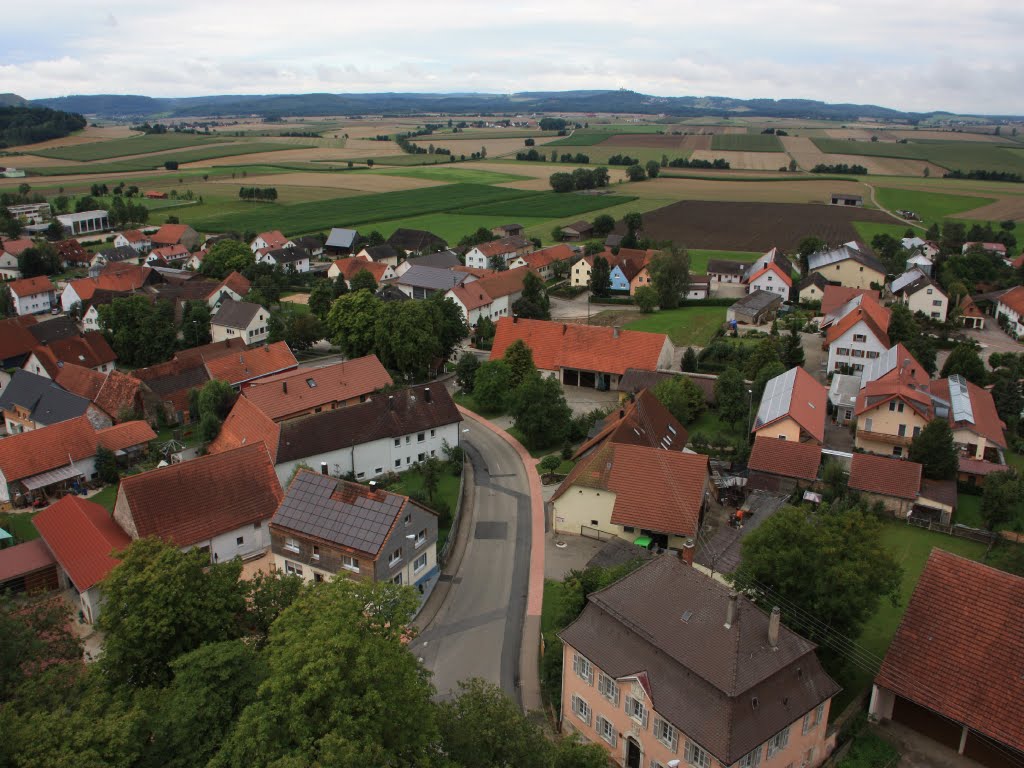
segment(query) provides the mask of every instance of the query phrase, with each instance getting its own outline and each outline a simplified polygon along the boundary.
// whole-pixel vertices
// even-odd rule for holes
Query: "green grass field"
[[[460,477],[445,471],[441,476],[438,486],[437,495],[448,507],[450,515],[454,514],[458,501]],[[423,492],[423,476],[416,468],[402,473],[399,482],[390,488],[393,492],[405,495]],[[439,524],[437,544],[438,553],[447,541],[450,528],[450,524],[443,526]]]
[[[954,522],[964,525],[977,528],[985,528],[985,523],[981,513],[981,496],[966,494],[958,494],[957,510],[954,514]],[[1015,516],[1007,522],[997,526],[997,530],[1024,530],[1024,503],[1018,502],[1015,509]]]
[[[496,172],[477,170],[459,165],[453,167],[420,167],[389,169],[381,171],[373,171],[376,173],[454,183],[495,184],[527,180],[533,177]]]
[[[717,259],[747,262],[752,262],[763,254],[754,252],[740,252],[712,250],[690,249],[688,253],[690,258],[690,266],[691,274],[707,274],[707,264],[709,259]]]
[[[290,235],[316,231],[335,226],[350,226],[462,209],[470,206],[538,194],[526,191],[471,184],[454,184],[441,189],[430,188],[392,192],[286,205],[273,204],[248,211],[192,220],[190,224],[204,231],[247,230],[259,231],[269,226],[275,226]]]
[[[947,194],[912,190],[884,188],[876,188],[876,195],[880,204],[890,210],[910,210],[915,212],[926,226],[933,224],[939,224],[950,215],[966,211],[994,202],[994,198]]]
[[[663,156],[667,156],[670,160],[688,158],[691,154],[690,150],[659,148],[612,146],[602,144],[596,146],[592,146],[579,150],[590,158],[590,164],[607,164],[608,158],[614,155],[626,155],[637,160],[643,165],[650,160],[661,161]],[[546,145],[540,149],[544,149],[552,145]]]
[[[359,225],[359,231],[367,233],[375,230],[387,237],[398,228],[420,229],[432,232],[442,238],[451,245],[456,244],[463,236],[471,234],[481,227],[488,229],[511,222],[507,216],[496,215],[486,216],[464,215],[460,213],[435,213],[418,216],[371,222]],[[544,224],[546,220],[527,217],[518,217],[515,221],[526,227]],[[547,231],[549,234],[552,227],[548,225]]]
[[[89,500],[105,508],[112,513],[116,501],[118,485],[111,485],[105,487],[91,497]]]
[[[742,437],[745,430],[745,424],[735,425],[722,421],[716,409],[707,409],[701,413],[693,423],[686,426],[691,437],[698,432],[708,438],[712,444],[725,444]]]
[[[902,225],[895,222],[890,224],[871,222],[853,222],[853,226],[857,232],[861,241],[870,246],[872,239],[879,234],[888,234],[897,238],[902,238],[908,229],[912,230],[919,236],[923,237],[924,229],[916,229],[909,225]]]
[[[1000,145],[977,142],[953,142],[941,141],[901,144],[886,142],[868,142],[826,138],[811,139],[821,151],[826,153],[926,160],[950,170],[958,169],[966,172],[972,170],[991,170],[1024,173],[1024,153]]]
[[[583,129],[579,129],[569,136],[562,137],[547,143],[538,149],[539,152],[548,147],[587,147],[596,145],[608,139],[612,134],[606,132]]]
[[[403,166],[446,165],[453,164],[449,156],[436,154],[402,154],[371,158],[376,166]],[[346,161],[350,160],[359,165],[367,165],[367,158],[342,158]],[[470,153],[466,153],[468,158]]]
[[[726,321],[726,307],[686,307],[679,309],[660,311],[647,315],[642,315],[636,320],[627,324],[625,328],[630,330],[666,333],[674,344],[681,346],[704,346],[709,343],[715,331]]]
[[[458,212],[469,215],[493,215],[526,218],[555,218],[580,215],[617,205],[631,203],[636,197],[617,195],[585,195],[569,193],[540,192],[510,200],[506,200],[463,208]]]
[[[58,148],[37,150],[29,153],[38,156],[78,162],[86,162],[189,147],[212,143],[228,142],[226,137],[209,137],[191,134],[176,133],[151,134]]]
[[[0,527],[14,537],[16,545],[22,543],[38,538],[39,535],[32,523],[32,519],[37,512],[22,512],[0,513]]]
[[[781,152],[785,150],[778,137],[772,134],[751,134],[713,134],[711,150],[730,151]]]

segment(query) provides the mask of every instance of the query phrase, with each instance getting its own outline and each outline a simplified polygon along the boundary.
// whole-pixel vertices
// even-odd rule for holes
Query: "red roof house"
[[[293,370],[298,367],[298,362],[285,341],[270,344],[248,347],[236,354],[225,355],[206,361],[205,365],[209,378],[223,380],[238,388],[243,388],[260,378]]]
[[[920,491],[922,479],[922,465],[915,462],[866,453],[854,453],[851,462],[848,483],[848,487],[881,501],[889,509],[900,517],[907,517]]]
[[[764,436],[803,442],[811,441],[822,445],[824,438],[827,392],[803,367],[795,367],[768,381],[751,430]]]
[[[750,487],[759,487],[772,490],[771,483],[763,483],[759,485],[754,483],[754,473],[763,474],[800,481],[814,481],[817,477],[822,457],[822,449],[820,444],[785,441],[770,437],[756,436],[748,462],[751,473]]]

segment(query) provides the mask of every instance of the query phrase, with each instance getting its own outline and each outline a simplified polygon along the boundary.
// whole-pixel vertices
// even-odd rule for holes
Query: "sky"
[[[326,92],[491,92],[623,88],[661,96],[725,96],[739,98],[799,98],[878,105],[905,110],[1024,115],[1024,3],[1007,0],[860,0],[852,3],[835,0],[521,0],[499,3],[459,0],[289,0],[175,0],[169,3],[48,0],[16,4],[5,13],[4,45],[0,50],[0,90],[31,98],[103,93],[178,96]]]

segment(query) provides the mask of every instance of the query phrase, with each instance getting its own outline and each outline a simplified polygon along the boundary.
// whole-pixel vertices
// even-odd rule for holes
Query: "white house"
[[[140,254],[146,253],[152,249],[152,243],[149,237],[139,230],[126,230],[115,236],[113,243],[114,247],[130,247]]]
[[[465,282],[452,288],[445,293],[446,298],[452,299],[461,310],[468,324],[472,327],[484,316],[495,322],[502,317],[512,316],[512,306],[522,295],[524,278],[532,270],[525,266],[496,273],[472,282]]]
[[[242,338],[247,345],[257,344],[267,339],[269,332],[269,324],[270,312],[260,305],[249,302],[226,299],[221,304],[215,315],[211,319],[211,335],[214,343],[234,338]]]
[[[310,255],[307,250],[293,246],[271,249],[261,249],[256,252],[256,263],[264,263],[280,267],[285,270],[293,270],[298,273],[304,273],[310,271]]]
[[[887,332],[889,321],[889,312],[868,295],[863,295],[855,307],[836,320],[828,329],[826,336],[829,354],[827,371],[837,371],[848,365],[856,374],[862,371],[867,362],[877,358],[890,348]]]
[[[27,238],[3,240],[0,244],[0,280],[8,280],[21,278],[21,274],[17,258],[26,250],[35,246],[34,242]]]
[[[284,236],[280,231],[275,230],[258,234],[250,245],[250,249],[254,254],[261,250],[277,249],[281,248],[294,247],[294,242]]]
[[[788,300],[792,285],[792,280],[789,275],[785,273],[781,267],[773,261],[752,274],[748,282],[748,292],[752,293],[758,289],[783,296],[784,300]]]
[[[359,481],[403,470],[430,457],[444,457],[444,444],[459,446],[461,416],[446,389],[435,384],[415,386],[392,392],[371,395],[363,402],[279,423],[274,422],[246,397],[238,398],[218,436],[208,448],[212,455],[255,443],[268,445],[281,486],[286,485],[294,469],[303,464],[336,476],[351,474]]]
[[[42,276],[15,280],[7,284],[14,303],[14,308],[17,315],[25,315],[49,312],[52,307],[56,306],[55,289],[48,277]]]
[[[929,318],[944,322],[948,314],[949,300],[947,296],[931,278],[923,274],[916,268],[893,280],[890,289],[896,299],[910,308],[912,312],[920,312]]]
[[[531,246],[530,242],[520,237],[507,237],[478,245],[466,253],[465,265],[472,268],[487,269],[492,268],[492,262],[498,262],[505,265],[512,260],[527,253]]]
[[[1008,330],[1016,337],[1024,336],[1024,323],[1022,319],[1024,315],[1024,286],[1017,286],[1008,291],[997,300],[996,309],[996,317],[998,321],[1005,315]]]

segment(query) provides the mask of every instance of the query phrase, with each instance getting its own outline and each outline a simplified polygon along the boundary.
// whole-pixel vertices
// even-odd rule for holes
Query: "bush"
[[[540,470],[545,474],[553,473],[561,464],[563,460],[559,454],[550,454],[542,459],[541,460],[538,465]]]

